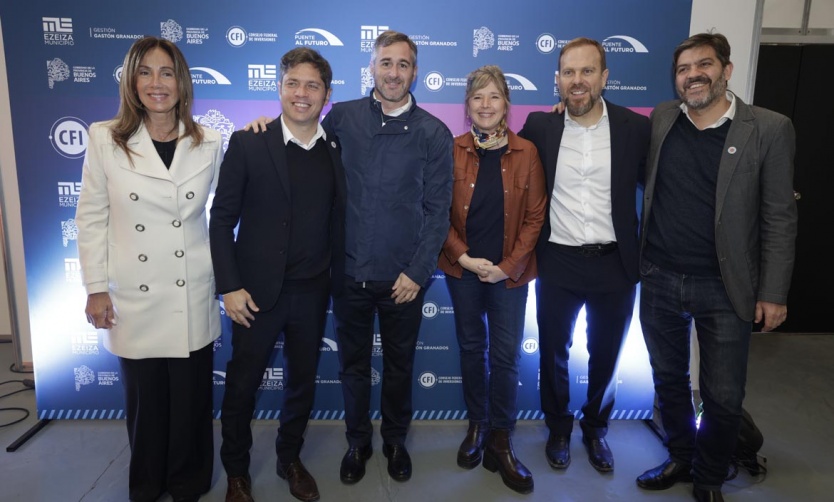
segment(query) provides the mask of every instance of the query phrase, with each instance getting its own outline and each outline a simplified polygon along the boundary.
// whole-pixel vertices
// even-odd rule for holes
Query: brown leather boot
[[[254,502],[251,491],[251,480],[248,474],[245,476],[231,476],[227,478],[228,485],[225,500],[227,502]]]
[[[492,472],[499,472],[505,485],[517,492],[524,494],[532,492],[534,487],[533,477],[530,471],[516,458],[511,441],[509,429],[492,429],[489,433],[483,455],[483,467]]]
[[[470,424],[466,435],[459,448],[457,455],[457,464],[461,467],[467,469],[471,469],[477,466],[482,461],[482,454],[488,429],[486,425],[478,424]]]

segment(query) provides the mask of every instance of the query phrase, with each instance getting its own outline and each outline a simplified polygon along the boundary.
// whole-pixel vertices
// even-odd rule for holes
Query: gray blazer
[[[753,319],[757,300],[785,305],[792,275],[797,227],[797,210],[793,192],[795,133],[790,118],[772,111],[746,104],[736,96],[736,112],[731,124],[718,169],[715,203],[715,244],[722,278],[731,302],[738,316],[748,321]],[[660,152],[666,136],[681,113],[679,100],[659,104],[652,113],[652,134],[647,166],[642,222],[641,252],[645,245],[649,218],[651,211]]]

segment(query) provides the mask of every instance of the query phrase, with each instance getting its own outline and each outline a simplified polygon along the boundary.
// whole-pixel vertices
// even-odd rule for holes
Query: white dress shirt
[[[295,137],[287,126],[284,120],[283,113],[280,118],[283,133],[283,137],[285,146],[291,141],[304,149],[308,151],[314,147],[316,142],[320,138],[324,138],[326,141],[326,134],[320,123],[317,126],[317,131],[308,143],[303,143]]]
[[[611,146],[609,122],[606,103],[603,99],[603,114],[597,123],[589,127],[582,126],[570,117],[569,113],[565,110],[565,124],[556,167],[554,185],[549,205],[551,234],[549,242],[572,246],[607,243],[616,241],[611,213]]]

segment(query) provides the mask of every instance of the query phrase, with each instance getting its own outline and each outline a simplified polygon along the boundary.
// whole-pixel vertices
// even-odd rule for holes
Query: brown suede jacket
[[[505,213],[503,259],[496,265],[510,277],[505,281],[508,288],[523,286],[536,277],[535,248],[544,219],[547,202],[544,173],[536,148],[532,143],[508,130],[508,148],[501,161],[504,200],[495,202],[503,204]],[[453,193],[450,219],[451,225],[439,258],[438,267],[452,277],[461,277],[464,269],[457,260],[469,249],[466,243],[466,220],[476,181],[480,159],[471,133],[467,132],[455,138],[454,151]]]

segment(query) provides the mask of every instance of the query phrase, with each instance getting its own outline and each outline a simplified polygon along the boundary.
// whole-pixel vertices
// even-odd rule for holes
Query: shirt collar
[[[608,114],[606,102],[604,98],[600,97],[600,101],[602,102],[603,110],[602,114],[600,118],[596,124],[587,127],[580,124],[571,117],[566,107],[565,109],[565,125],[572,127],[578,127],[590,129],[593,129],[604,123],[608,121]]]
[[[320,137],[326,140],[326,134],[320,123],[318,123],[316,132],[309,143],[305,144],[295,137],[287,126],[284,120],[283,113],[280,118],[283,134],[283,138],[285,146],[291,141],[300,146],[306,150],[310,150],[315,144]]]
[[[724,114],[714,123],[704,128],[705,129],[721,127],[726,121],[734,119],[734,117],[736,110],[736,99],[734,94],[730,91],[726,91],[726,98],[730,101],[730,105]],[[689,114],[687,105],[683,102],[680,102],[680,107],[683,112],[692,123],[695,124]]]
[[[407,102],[403,105],[389,112],[383,112],[383,114],[389,117],[396,117],[404,113],[409,110],[412,104],[412,99],[410,91],[407,97]],[[380,109],[382,109],[381,102],[375,97],[375,89],[372,94],[372,98],[377,102],[380,103]]]

